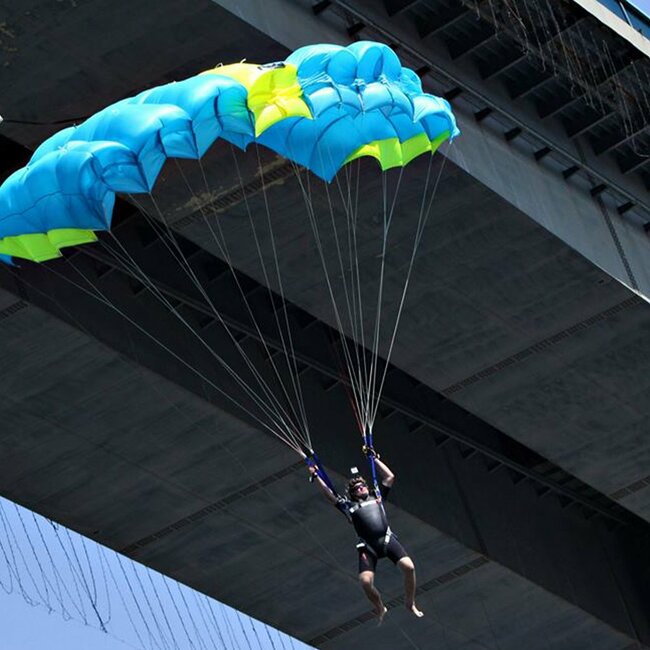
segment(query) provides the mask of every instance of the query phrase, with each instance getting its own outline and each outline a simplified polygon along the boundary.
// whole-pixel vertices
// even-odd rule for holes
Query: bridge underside
[[[416,561],[425,620],[413,622],[398,607],[380,632],[374,627],[356,583],[353,537],[348,525],[320,500],[295,453],[262,430],[250,415],[252,407],[204,349],[103,245],[75,252],[48,266],[0,270],[1,379],[0,494],[319,647],[413,647],[480,648],[630,648],[650,641],[646,612],[650,502],[646,465],[650,447],[644,428],[650,409],[649,308],[645,301],[519,209],[524,205],[498,193],[472,165],[481,158],[451,152],[445,164],[435,162],[441,180],[412,281],[377,423],[376,442],[398,476],[389,516]],[[130,6],[106,2],[78,7],[35,2],[18,14],[7,8],[7,24],[18,45],[0,74],[3,86],[13,88],[2,115],[21,122],[2,125],[10,158],[1,162],[8,171],[18,166],[28,150],[59,127],[28,124],[83,116],[142,87],[184,77],[221,61],[284,59],[288,46],[211,2],[177,3],[157,1]],[[275,180],[267,189],[285,282],[283,297],[296,333],[296,348],[314,442],[341,483],[350,465],[362,462],[344,384],[339,380],[329,303],[313,244],[305,236],[304,201],[294,173],[264,151],[260,167]],[[265,278],[243,222],[246,215],[239,186],[259,187],[258,159],[239,158],[244,180],[236,178],[230,147],[215,147],[206,160],[212,194],[236,267],[261,323],[261,338],[233,300],[233,281],[193,197],[187,194],[176,167],[167,167],[157,197],[166,208],[165,216],[214,301],[264,373],[268,371],[259,338],[274,346],[273,310],[264,287]],[[153,281],[220,355],[231,356],[226,330],[207,316],[206,302],[184,275],[169,266],[163,244],[149,237],[146,220],[132,204],[122,201],[116,219],[118,235]],[[428,161],[417,161],[400,194],[400,215],[417,214],[421,192],[416,191]],[[401,577],[387,566],[380,569],[379,583],[391,604],[398,604]],[[584,197],[567,185],[566,198],[554,197],[567,223]],[[366,210],[378,190],[376,171],[363,165]],[[106,307],[84,290],[86,277],[122,312]],[[252,191],[247,200],[254,215],[263,212],[265,194]],[[214,387],[227,386],[245,408],[235,406]],[[335,22],[323,22],[323,32],[342,41]],[[533,188],[547,183],[543,169],[529,179]],[[470,134],[483,128],[461,112]],[[400,293],[391,283],[387,302],[395,305]],[[307,18],[294,31],[313,29]],[[487,130],[474,137],[497,138]]]

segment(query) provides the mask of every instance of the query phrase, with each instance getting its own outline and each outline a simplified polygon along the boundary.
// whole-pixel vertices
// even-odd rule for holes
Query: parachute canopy
[[[156,87],[108,106],[77,126],[65,128],[40,145],[26,166],[12,174],[0,188],[0,260],[9,263],[13,256],[39,262],[60,256],[63,247],[96,241],[95,232],[110,229],[116,193],[150,193],[167,158],[199,159],[219,137],[243,150],[254,141],[306,168],[328,182],[344,164],[363,156],[375,157],[383,169],[407,165],[417,155],[435,151],[440,144],[460,133],[447,100],[425,93],[415,72],[402,66],[396,54],[387,45],[360,41],[347,47],[325,44],[302,47],[282,62],[265,65],[242,63],[217,67],[185,80]]]

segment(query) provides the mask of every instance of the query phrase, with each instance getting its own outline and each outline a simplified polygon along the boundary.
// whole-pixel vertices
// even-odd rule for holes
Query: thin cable
[[[259,147],[256,143],[256,151],[260,178],[262,183],[264,203],[267,222],[270,234],[270,239],[273,255],[274,266],[277,276],[279,293],[282,299],[283,314],[285,321],[287,337],[289,343],[296,381],[296,386],[304,425],[307,429],[307,436],[309,436],[307,417],[304,408],[304,401],[297,364],[294,345],[288,318],[287,306],[280,269],[271,216],[266,189],[260,155]]]
[[[157,285],[153,282],[145,271],[139,267],[115,235],[111,233],[114,240],[123,253],[121,254],[114,249],[107,247],[111,254],[125,266],[128,273],[136,275],[138,279],[150,292],[157,299],[182,323],[219,363],[247,395],[269,419],[272,425],[276,427],[278,436],[284,434],[293,438],[295,445],[299,447],[296,437],[291,427],[287,425],[286,413],[265,383],[263,379],[246,354],[220,313],[212,308],[214,314],[220,322],[251,372],[261,386],[267,397],[271,396],[271,403],[266,402],[224,358],[215,351],[180,313],[177,308]],[[92,286],[92,282],[85,278],[88,283]]]
[[[95,546],[96,555],[98,559],[102,574],[102,577],[104,585],[104,593],[106,598],[107,608],[108,612],[105,620],[107,627],[112,620],[112,606],[107,576],[106,569],[102,560],[101,549],[102,548],[100,544],[96,543]]]
[[[106,630],[103,618],[99,612],[97,607],[96,596],[96,588],[94,591],[94,595],[91,595],[91,589],[80,561],[69,530],[65,528],[65,532],[73,552],[74,557],[76,561],[81,579],[82,584],[85,590],[93,610],[97,618],[102,632],[106,632]],[[91,575],[91,580],[94,587],[94,576],[91,569],[90,571]]]
[[[300,175],[297,175],[307,210],[306,211],[312,230],[316,244],[319,258],[325,275],[326,283],[332,304],[337,325],[337,330],[341,339],[342,348],[348,369],[348,373],[354,389],[358,395],[358,391],[354,383],[354,376],[353,365],[345,339],[344,329],[334,292],[323,248],[314,213],[311,197],[305,188]]]
[[[7,567],[12,575],[12,585],[13,583],[13,578],[15,578],[21,594],[26,603],[33,607],[37,606],[39,603],[30,596],[26,591],[23,585],[20,577],[13,547],[9,534],[10,527],[7,521],[1,499],[0,502],[0,519],[4,531],[12,562],[9,561],[9,557],[6,552],[3,545],[2,550]]]
[[[253,622],[252,618],[248,617],[248,622],[253,632],[253,634],[258,644],[259,648],[262,648],[262,646],[258,631],[257,631],[256,627],[253,623]]]
[[[239,292],[248,315],[257,333],[267,358],[294,417],[299,417],[290,398],[265,337],[262,333],[261,329],[232,262],[232,258],[228,249],[226,238],[219,220],[216,207],[212,206],[213,220],[209,219],[202,204],[199,200],[199,210],[206,226],[209,230],[223,258],[226,262]],[[270,301],[274,308],[274,298],[266,272],[257,234],[245,189],[241,176],[237,159],[231,147],[243,198],[246,207],[261,265],[266,281],[266,286]],[[311,443],[301,394],[296,390],[284,336],[277,315],[277,311],[273,308],[273,312],[285,357],[287,368],[290,372],[295,394],[302,412],[303,420],[303,434],[307,444],[311,449]],[[210,195],[210,188],[206,174],[200,159],[199,164],[206,190]],[[194,193],[190,183],[179,164],[179,171],[190,192]],[[221,239],[217,236],[213,222],[218,230]],[[292,422],[298,434],[301,430]]]
[[[98,597],[97,586],[94,573],[88,552],[86,539],[84,536],[80,536],[81,543],[88,568],[90,575],[92,587],[93,594],[91,598],[91,601],[93,604],[94,609],[98,609]],[[102,615],[102,626],[104,626],[104,618]],[[103,629],[101,630],[105,632],[107,630]]]
[[[266,486],[264,484],[260,489],[275,505],[281,509],[292,523],[297,524],[320,549],[323,556],[328,556],[335,566],[337,566],[342,574],[348,575],[342,564],[331,551],[321,542],[319,537],[315,534],[310,526],[306,525],[302,519],[293,514],[283,501]],[[250,470],[248,465],[227,446],[222,443],[217,442],[219,450],[227,454],[230,458],[238,467],[242,474],[247,476],[252,480],[257,480]],[[195,423],[175,402],[172,407],[185,419],[191,424]],[[137,347],[129,334],[127,333],[131,347],[133,358],[137,361],[139,357]],[[157,393],[160,390],[156,383],[152,387]],[[214,436],[212,429],[209,429],[209,435]],[[229,512],[229,508],[225,508],[225,512]]]
[[[184,606],[188,614],[191,623],[196,635],[196,638],[199,642],[201,647],[207,650],[200,634],[195,620],[189,607],[182,589],[179,583],[175,581],[176,588],[180,595]]]
[[[170,580],[164,580],[164,584],[176,614],[181,624],[181,626],[190,646],[190,648],[194,649],[195,645],[193,641],[185,624],[185,619],[181,614],[177,604],[176,600],[173,595],[169,586]]]
[[[158,591],[154,583],[151,570],[145,568],[146,573],[150,584],[153,590],[156,601],[161,612],[163,616],[164,622],[170,634],[173,646],[176,650],[178,650],[179,646],[175,636],[173,630],[166,612],[166,608],[162,604]]]
[[[257,253],[267,292],[282,345],[286,364],[291,378],[294,391],[299,407],[307,443],[309,448],[312,448],[308,420],[304,405],[304,400],[300,384],[300,374],[295,366],[295,353],[290,355],[278,315],[278,311],[275,307],[275,297],[271,288],[271,283],[267,270],[255,222],[246,192],[241,171],[234,148],[231,145],[231,150],[240,188]],[[215,209],[215,221],[225,243],[225,238]],[[260,172],[264,195],[266,204],[266,189],[263,178]],[[269,233],[273,238],[273,230]],[[230,264],[230,257],[228,253],[228,261]],[[292,358],[294,362],[292,371]],[[204,174],[206,184],[207,180]]]
[[[344,171],[348,184],[348,190],[346,198],[341,192],[348,231],[348,256],[350,260],[350,282],[351,286],[348,291],[346,276],[336,222],[333,203],[328,185],[325,183],[325,190],[341,273],[345,300],[350,321],[351,337],[351,342],[357,366],[351,362],[348,366],[348,374],[351,378],[351,382],[355,382],[356,386],[352,386],[354,402],[353,409],[362,429],[362,406],[366,401],[367,370],[366,361],[366,356],[363,344],[359,345],[358,340],[364,341],[362,314],[362,306],[357,312],[357,300],[360,300],[360,292],[355,291],[358,283],[355,283],[355,267],[352,261],[352,239],[350,231],[352,221],[356,230],[356,215],[351,215],[352,200],[347,167]],[[364,385],[364,375],[361,370],[366,370],[366,380]],[[341,342],[347,347],[347,341],[344,337]],[[357,271],[358,271],[358,258],[355,258]],[[352,354],[348,355],[352,360]]]
[[[194,601],[194,608],[198,611],[202,621],[204,627],[207,632],[210,642],[210,648],[216,649],[217,647],[209,622],[205,615],[201,600],[199,596],[195,590],[191,590],[192,597]],[[222,636],[219,634],[220,638]]]
[[[405,282],[399,304],[397,315],[393,329],[388,350],[385,361],[385,365],[380,384],[376,394],[377,395],[374,409],[369,426],[373,426],[377,413],[387,374],[404,305],[416,256],[431,209],[445,165],[447,158],[448,157],[444,156],[432,191],[430,200],[424,213],[420,212],[416,234]],[[430,165],[427,175],[427,182],[430,176]]]
[[[292,447],[298,454],[302,453],[299,446],[293,446],[274,429],[256,415],[230,394],[222,389],[172,350],[165,344],[132,319],[109,300],[68,260],[68,264],[77,271],[95,292],[86,289],[66,276],[55,271],[51,265],[45,266],[49,271],[61,279],[71,284],[81,291],[94,298],[115,311],[140,332],[158,345],[175,359],[213,388],[217,392],[227,399],[244,413],[286,444]]]
[[[340,174],[336,174],[335,181],[344,210],[348,227],[348,235],[351,246],[349,253],[352,260],[351,265],[351,277],[357,300],[352,313],[358,315],[358,321],[357,328],[360,338],[353,334],[353,343],[357,357],[361,359],[358,370],[358,380],[360,387],[360,398],[363,405],[367,405],[367,398],[370,381],[370,368],[368,364],[368,354],[366,346],[366,340],[362,285],[358,251],[359,245],[357,233],[360,180],[360,160],[358,160],[354,204],[352,202],[350,186],[350,176],[346,175],[348,182],[348,191],[346,196],[341,186]],[[360,405],[359,410],[359,417],[365,427],[366,415]],[[329,194],[329,186],[325,184],[325,189],[328,196],[328,202],[331,206],[331,200]]]
[[[204,594],[200,594],[200,600],[202,596],[202,598],[204,605],[208,611],[213,627],[217,632],[223,648],[226,649],[227,647],[225,639],[222,633],[221,628],[217,621],[216,615],[212,606],[212,601],[208,596]],[[230,647],[234,647],[234,645]]]
[[[161,236],[162,241],[181,267],[188,275],[204,298],[221,324],[253,376],[271,403],[264,402],[257,392],[219,355],[209,346],[201,336],[178,311],[174,305],[169,301],[132,257],[112,231],[111,234],[113,240],[122,251],[121,262],[140,276],[137,278],[160,300],[209,352],[257,405],[261,410],[266,411],[268,417],[273,421],[269,413],[274,412],[277,419],[281,422],[282,426],[278,427],[279,432],[285,431],[289,435],[298,436],[288,424],[288,415],[237,340],[221,314],[216,308],[198,280],[179,247],[173,234],[167,236],[178,251],[180,259],[168,245],[165,237]],[[142,214],[146,217],[155,230],[157,226],[148,216],[145,210],[141,207]],[[165,218],[154,200],[161,219]],[[119,254],[114,250],[109,249],[116,257],[120,258]]]
[[[375,418],[369,419],[374,411],[372,402],[375,391],[377,370],[379,357],[380,333],[382,318],[383,289],[384,285],[388,238],[394,212],[402,180],[404,168],[401,167],[391,206],[389,212],[387,204],[387,182],[386,175],[382,173],[383,217],[383,230],[379,287],[377,293],[377,304],[375,312],[375,322],[374,343],[372,351],[370,381],[368,396],[369,402],[367,411],[369,418],[365,424],[371,428]],[[378,404],[380,392],[376,397]],[[426,185],[425,189],[424,196],[426,193]]]
[[[231,622],[229,614],[230,608],[226,609],[226,606],[219,602],[222,618],[226,621],[226,625],[233,649],[236,646],[239,650],[240,645],[237,639],[232,622]]]
[[[245,629],[242,619],[241,614],[238,610],[234,610],[235,612],[236,618],[239,624],[241,630],[245,639],[247,644],[248,644],[249,649],[252,648],[252,644]]]
[[[101,551],[100,557],[105,565],[116,589],[128,618],[142,648],[145,648],[145,643],[141,636],[139,631],[131,615],[131,609],[127,605],[122,592],[122,588],[118,585],[117,580],[108,560],[106,559],[103,547],[100,547]]]
[[[49,595],[48,580],[44,571],[44,570],[27,529],[18,505],[14,503],[14,508],[20,522],[22,529],[40,573],[45,591],[45,595],[44,598],[37,586],[35,584],[35,587],[43,604],[47,607],[49,614],[54,610],[49,599]]]
[[[61,615],[64,620],[69,620],[73,617],[68,611],[64,604],[61,584],[63,580],[60,574],[52,556],[48,545],[45,540],[39,521],[35,514],[32,512],[32,517],[40,538],[43,547],[49,560],[53,576],[54,576],[56,588],[52,587],[61,608]],[[63,585],[71,600],[72,599],[67,589],[67,585],[63,581]]]
[[[286,429],[295,432],[296,437],[300,440],[300,429],[292,428],[293,424],[289,415],[255,366],[241,346],[222,316],[201,284],[182,251],[172,230],[167,223],[163,212],[152,195],[149,195],[159,216],[160,220],[166,227],[169,239],[177,250],[180,257],[176,259],[192,280],[224,328],[252,374],[267,397],[271,402],[273,409],[281,419]],[[149,216],[144,212],[145,217]]]
[[[154,638],[153,634],[138,600],[136,596],[132,585],[123,566],[121,557],[119,554],[115,554],[121,571],[127,585],[128,590],[148,634],[150,647],[153,647]]]
[[[282,540],[278,537],[263,527],[257,526],[238,515],[233,510],[223,507],[223,511],[236,520],[252,530],[270,537],[286,545],[286,541]],[[114,305],[104,300],[99,296],[90,292],[73,281],[55,272],[54,274],[66,280],[83,292],[87,293],[97,300],[106,304],[119,313],[119,309]],[[50,295],[43,294],[39,289],[28,282],[24,283],[48,299],[53,300]],[[137,327],[137,329],[146,335],[150,338],[154,338],[130,319],[125,316],[126,319]],[[346,578],[350,578],[349,572],[341,569],[341,563],[336,561],[336,566],[339,570]],[[323,554],[312,554],[311,557],[319,562],[323,562]],[[204,379],[206,384],[211,385],[211,381]],[[70,315],[71,319],[77,322],[74,316]],[[55,523],[51,522],[55,530],[57,529]],[[85,330],[85,328],[80,324],[80,329]],[[326,554],[333,557],[329,551]],[[260,421],[260,425],[264,426],[264,423]],[[319,543],[322,551],[324,547]],[[331,570],[332,566],[326,565]],[[196,493],[191,492],[194,497]],[[59,304],[55,300],[54,304]]]
[[[274,641],[270,633],[269,626],[263,623],[262,624],[263,626],[267,636],[269,642],[270,642],[272,650],[276,650],[276,646]]]
[[[417,645],[406,632],[400,625],[399,627],[400,633],[404,636],[410,645],[417,650],[420,650],[420,646]]]
[[[58,543],[65,556],[73,583],[77,598],[79,602],[79,606],[78,610],[85,625],[89,625],[86,611],[83,605],[83,599],[82,597],[78,579],[74,566],[67,549],[64,545],[59,535],[59,531],[58,527],[53,527],[53,530]]]

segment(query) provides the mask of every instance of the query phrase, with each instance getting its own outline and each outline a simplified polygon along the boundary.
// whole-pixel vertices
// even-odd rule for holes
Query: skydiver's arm
[[[338,500],[337,496],[333,494],[331,490],[318,474],[316,466],[309,466],[308,470],[313,479],[319,486],[321,490],[328,500],[333,504],[337,504]]]
[[[395,476],[388,466],[375,456],[375,464],[379,472],[381,480],[381,484],[386,487],[390,487],[394,484]]]

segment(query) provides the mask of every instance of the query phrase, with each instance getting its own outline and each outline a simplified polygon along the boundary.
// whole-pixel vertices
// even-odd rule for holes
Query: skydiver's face
[[[369,494],[368,486],[364,483],[359,483],[355,485],[352,491],[352,496],[357,500],[364,500],[368,498]]]

